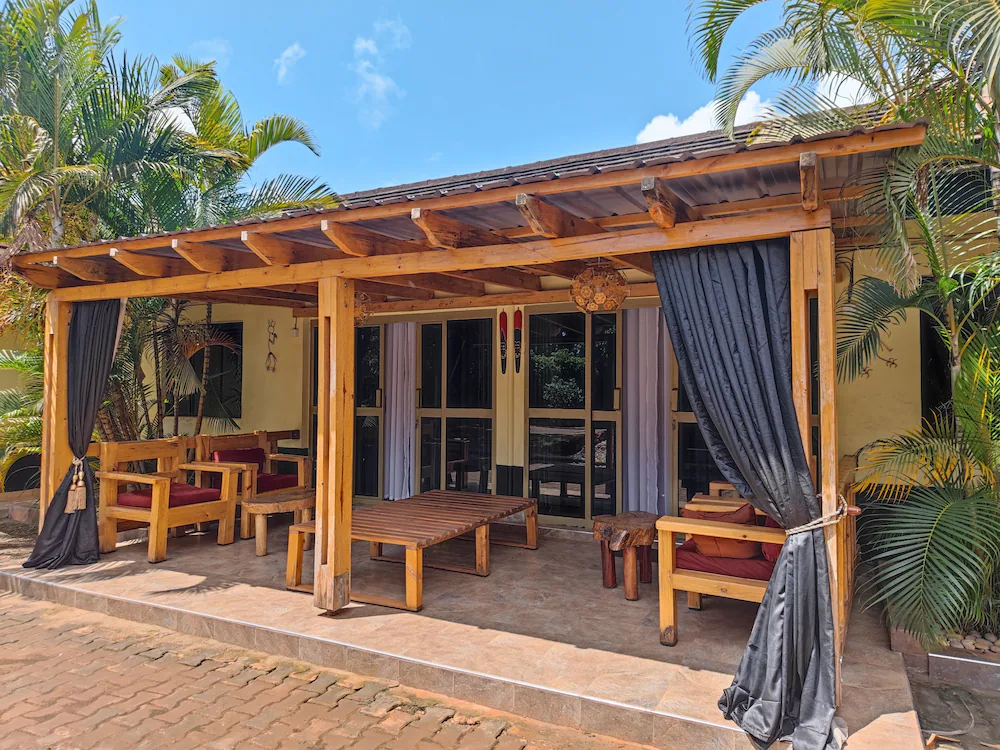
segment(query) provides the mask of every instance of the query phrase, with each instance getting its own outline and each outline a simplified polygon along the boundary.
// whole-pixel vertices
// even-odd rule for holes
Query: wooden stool
[[[296,490],[260,497],[255,497],[253,501],[243,501],[243,511],[247,514],[247,518],[253,518],[255,525],[255,533],[256,553],[259,557],[267,555],[267,518],[268,514],[293,512],[293,522],[298,524],[310,521],[315,503],[315,490]]]
[[[593,518],[594,537],[601,542],[603,585],[607,588],[614,588],[617,584],[613,551],[623,551],[625,598],[633,601],[639,599],[638,583],[652,583],[652,544],[656,535],[656,522],[660,516],[646,512],[635,511],[614,515],[604,515]]]

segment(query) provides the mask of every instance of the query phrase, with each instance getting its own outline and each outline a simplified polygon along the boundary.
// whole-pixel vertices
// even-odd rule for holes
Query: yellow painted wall
[[[17,373],[8,371],[0,370],[0,390],[5,390],[19,387],[21,379]],[[15,336],[11,334],[0,336],[0,349],[11,350],[19,350],[23,348],[23,343]]]
[[[300,430],[301,438],[299,442],[289,441],[281,445],[290,447],[304,447],[308,445],[307,426],[304,421],[304,407],[308,397],[307,384],[303,377],[309,329],[308,320],[300,321],[298,338],[293,336],[294,321],[290,309],[284,308],[242,305],[218,304],[213,307],[213,321],[217,323],[243,322],[243,345],[242,354],[243,368],[242,417],[238,420],[240,433],[258,430]],[[268,320],[274,320],[277,338],[271,349],[278,359],[275,372],[266,371],[266,362],[268,351]],[[192,434],[195,418],[182,418],[181,433]],[[192,316],[204,320],[204,307],[199,305],[192,308]]]

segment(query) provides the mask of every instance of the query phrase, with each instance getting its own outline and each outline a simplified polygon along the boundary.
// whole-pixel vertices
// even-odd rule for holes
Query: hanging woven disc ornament
[[[627,280],[611,263],[601,262],[588,267],[573,279],[571,289],[572,300],[582,312],[591,313],[603,311],[616,311],[629,295],[630,291]]]
[[[363,326],[370,316],[372,300],[370,296],[364,292],[357,292],[355,295],[355,305],[354,322],[356,327]]]

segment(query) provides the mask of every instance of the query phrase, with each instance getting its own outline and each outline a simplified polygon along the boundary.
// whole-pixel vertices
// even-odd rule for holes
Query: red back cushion
[[[700,535],[691,535],[698,553],[707,557],[716,557],[742,559],[750,559],[761,556],[761,543],[745,540],[726,539]],[[752,526],[756,526],[756,516],[753,506],[745,504],[735,511],[720,513],[689,510],[685,508],[681,508],[681,516],[685,518],[714,521]]]
[[[762,552],[765,559],[771,562],[776,562],[783,545],[770,543],[764,543],[762,546]],[[764,526],[768,528],[783,528],[779,523],[767,515]]]
[[[246,464],[257,463],[259,472],[263,472],[266,458],[266,451],[262,448],[249,448],[247,449],[236,449],[213,451],[213,459],[215,462],[228,463],[242,463]]]

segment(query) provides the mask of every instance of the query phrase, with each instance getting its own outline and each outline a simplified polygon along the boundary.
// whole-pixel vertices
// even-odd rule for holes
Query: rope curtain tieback
[[[860,509],[854,506],[850,506],[842,494],[838,495],[838,506],[836,510],[807,523],[791,529],[786,530],[786,537],[792,535],[810,531],[837,524],[848,516],[856,516],[860,514]],[[816,496],[821,499],[821,496]]]
[[[69,514],[86,508],[86,487],[82,459],[74,457],[72,464],[75,470],[68,495],[64,512]]]

